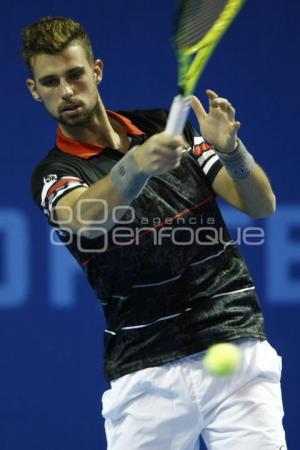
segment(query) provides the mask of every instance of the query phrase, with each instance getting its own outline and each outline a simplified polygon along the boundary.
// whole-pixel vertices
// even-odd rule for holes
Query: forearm
[[[224,166],[217,175],[213,185],[215,192],[235,207],[254,217],[262,217],[271,215],[275,211],[276,201],[271,185],[265,173],[254,160],[252,156],[246,149],[244,145],[239,140],[240,144],[234,152],[225,154],[217,150],[217,152]]]
[[[248,214],[254,217],[264,217],[273,214],[276,208],[276,198],[274,194],[270,183],[266,175],[262,169],[258,164],[255,164],[250,174],[246,178],[238,180],[234,179],[232,180],[239,200],[241,209]]]
[[[192,97],[192,107],[198,119],[203,138],[213,146],[224,167],[218,173],[213,182],[213,190],[232,205],[252,216],[257,217],[267,216],[273,213],[275,209],[275,197],[267,177],[263,171],[255,162],[253,156],[249,153],[244,145],[237,135],[241,123],[235,120],[235,110],[231,104],[227,99],[219,97],[215,92],[208,90],[207,93],[209,101],[209,112],[207,113],[200,101],[196,97]]]
[[[72,231],[76,233],[80,233],[87,237],[91,238],[96,237],[106,231],[110,230],[122,216],[126,213],[127,207],[138,195],[146,183],[149,176],[144,174],[139,168],[133,159],[134,149],[132,149],[115,165],[109,174],[88,188],[74,190],[59,202],[56,208],[56,214],[58,221],[61,225],[67,222]]]
[[[85,190],[77,199],[72,207],[72,222],[71,227],[76,233],[81,230],[82,233],[88,237],[95,237],[105,230],[107,231],[111,229],[117,220],[119,220],[126,211],[126,207],[130,204],[133,199],[124,196],[124,195],[117,191],[110,176],[108,175]],[[117,208],[121,206],[125,208]]]
[[[130,150],[121,159],[112,169],[108,175],[88,188],[77,189],[69,193],[58,202],[56,214],[58,218],[57,223],[62,226],[67,223],[70,228],[76,233],[80,232],[88,237],[95,237],[105,230],[110,230],[126,211],[126,207],[139,195],[149,178],[179,165],[183,153],[182,150],[186,144],[182,136],[172,136],[163,132],[149,138],[145,143]],[[72,214],[71,224],[69,219],[70,209]]]

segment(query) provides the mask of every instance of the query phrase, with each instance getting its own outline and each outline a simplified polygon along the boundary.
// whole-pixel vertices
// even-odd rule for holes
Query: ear
[[[97,84],[100,84],[101,80],[102,82],[103,72],[103,64],[102,60],[98,59],[94,61],[94,76]]]
[[[32,79],[27,79],[26,82],[27,87],[29,90],[33,98],[37,101],[42,101],[39,95],[37,90],[35,81]]]

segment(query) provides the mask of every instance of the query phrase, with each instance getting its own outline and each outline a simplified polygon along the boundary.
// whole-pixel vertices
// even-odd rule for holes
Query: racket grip
[[[173,100],[169,114],[165,130],[167,133],[174,134],[181,134],[183,130],[190,110],[191,104],[190,96],[185,98],[178,94]]]

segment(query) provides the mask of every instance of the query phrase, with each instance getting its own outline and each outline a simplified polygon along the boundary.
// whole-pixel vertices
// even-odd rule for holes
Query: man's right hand
[[[157,175],[171,169],[179,166],[184,149],[188,147],[187,143],[181,135],[171,135],[163,131],[162,133],[156,134],[151,137],[143,144],[138,147],[134,153],[133,158],[139,170],[146,175],[151,176]]]

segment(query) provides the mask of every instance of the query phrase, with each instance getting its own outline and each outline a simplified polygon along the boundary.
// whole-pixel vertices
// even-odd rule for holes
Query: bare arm
[[[275,210],[276,204],[276,200],[269,181],[266,175],[257,163],[251,163],[251,169],[250,174],[241,179],[235,178],[229,174],[225,167],[220,170],[213,183],[213,188],[215,192],[229,203],[235,207],[254,217],[263,217],[272,214]],[[227,99],[221,98],[213,91],[207,91],[209,102],[209,112],[207,113],[199,100],[194,96],[192,100],[192,106],[197,117],[203,137],[219,151],[219,156],[232,154],[237,147],[238,143],[237,132],[240,127],[240,122],[235,121],[235,110]]]
[[[213,188],[214,192],[233,206],[253,217],[264,217],[273,214],[276,208],[276,199],[266,175],[259,165],[255,164],[254,168],[250,175],[246,178],[241,180],[235,180],[229,175],[224,167],[220,170],[213,183]]]
[[[110,176],[106,176],[88,188],[79,188],[75,189],[58,201],[54,211],[56,223],[60,226],[64,227],[71,228],[72,232],[77,233],[81,231],[83,235],[89,238],[94,238],[100,235],[103,228],[107,230],[113,227],[112,215],[113,207],[121,205],[126,206],[130,204],[130,200],[125,198],[115,189]],[[92,230],[88,228],[98,228],[98,230]],[[67,226],[63,224],[67,222]]]
[[[110,230],[114,226],[113,215],[114,208],[118,206],[126,206],[130,204],[135,197],[134,195],[126,195],[114,181],[110,174],[103,178],[88,188],[79,188],[64,196],[57,204],[55,208],[55,215],[56,221],[60,226],[64,226],[63,222],[68,221],[68,226],[73,232],[77,233],[81,230],[82,234],[89,238],[93,238],[103,233],[100,229]],[[145,181],[151,176],[156,175],[179,165],[182,154],[182,148],[187,146],[182,136],[171,136],[163,132],[153,136],[142,145],[134,150],[132,162],[134,175],[131,180],[133,184],[138,177]],[[97,230],[87,230],[86,227],[91,227],[98,228]]]

